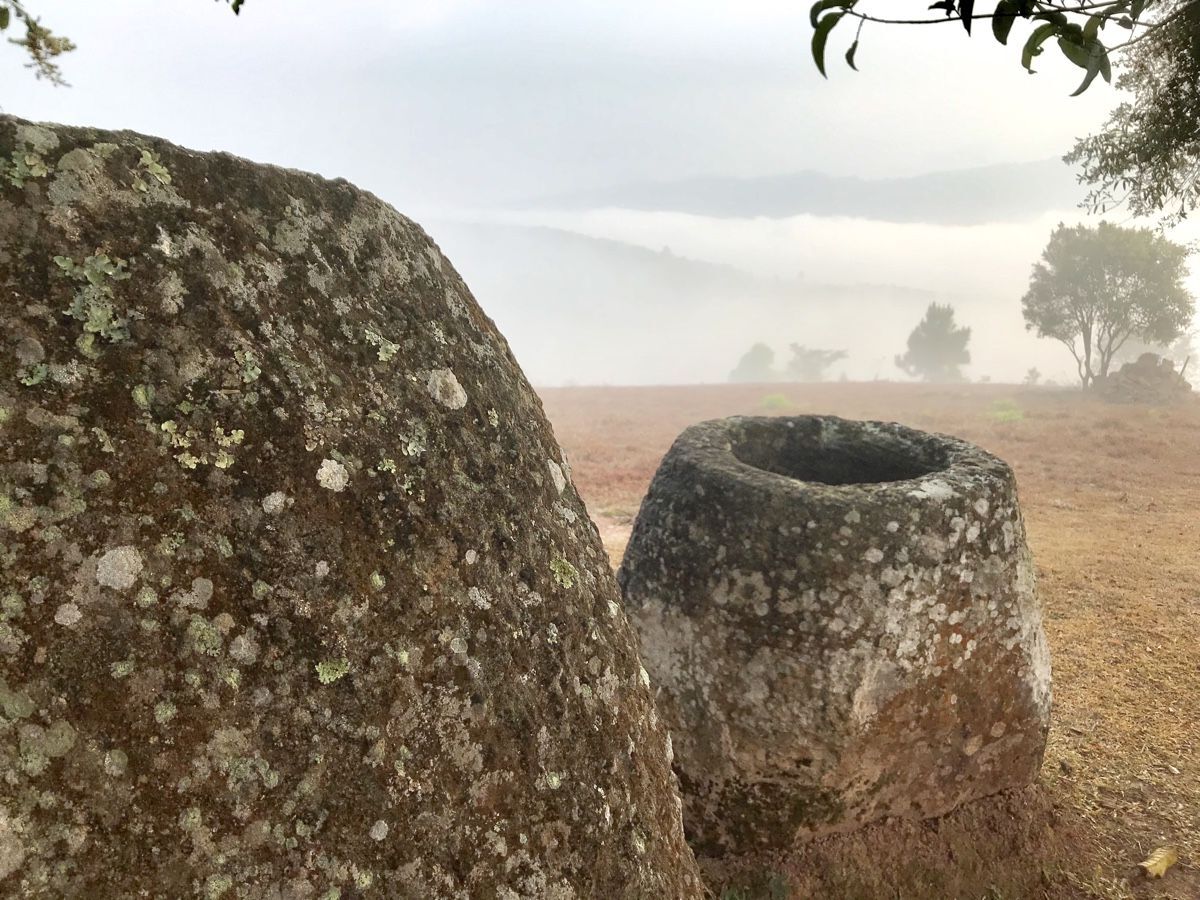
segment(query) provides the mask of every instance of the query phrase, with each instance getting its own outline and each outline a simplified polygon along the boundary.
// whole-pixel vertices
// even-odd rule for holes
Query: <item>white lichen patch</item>
[[[918,499],[929,499],[942,502],[952,499],[955,495],[954,487],[942,480],[934,478],[922,481],[917,489],[909,492],[909,496]]]
[[[383,841],[387,836],[389,832],[389,827],[386,821],[379,819],[374,822],[370,829],[369,834],[372,839],[376,841]]]
[[[283,511],[287,504],[288,498],[287,494],[282,491],[275,491],[268,495],[263,499],[261,504],[263,511],[270,515],[274,515]]]
[[[322,461],[317,473],[317,481],[323,488],[336,492],[340,492],[345,489],[349,482],[350,478],[347,468],[337,460],[327,458]]]
[[[133,586],[144,567],[144,563],[139,551],[133,546],[126,545],[109,550],[97,561],[96,580],[100,585],[118,590],[125,590]]]
[[[259,653],[259,646],[252,632],[246,632],[233,638],[229,645],[229,655],[240,664],[247,665],[253,664],[257,660]]]
[[[467,395],[453,371],[447,368],[433,370],[429,372],[426,383],[428,392],[433,399],[442,405],[455,410],[463,408],[467,402]]]
[[[475,607],[481,610],[487,610],[491,608],[492,604],[490,596],[487,592],[477,587],[470,587],[467,592],[470,603]]]
[[[72,626],[81,620],[82,614],[77,604],[73,602],[68,602],[62,604],[57,608],[54,619],[57,624],[67,627]]]
[[[566,486],[566,480],[561,466],[555,460],[547,460],[547,466],[550,472],[551,478],[557,493],[561,494],[564,490]]]
[[[106,751],[104,759],[104,769],[107,774],[113,777],[118,777],[122,776],[126,773],[128,766],[128,758],[126,753],[118,748],[114,748]]]
[[[182,606],[197,609],[205,609],[214,592],[214,584],[210,579],[202,577],[193,578],[190,590],[177,592],[172,599]]]

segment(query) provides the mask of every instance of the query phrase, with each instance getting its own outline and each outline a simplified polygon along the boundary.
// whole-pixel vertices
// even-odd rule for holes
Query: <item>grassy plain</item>
[[[1070,898],[1200,900],[1200,401],[1169,408],[1105,405],[1074,392],[991,385],[942,387],[871,383],[863,384],[545,389],[539,393],[572,464],[574,477],[614,561],[618,563],[639,504],[659,461],[676,435],[690,423],[725,415],[821,413],[893,421],[968,438],[1009,461],[1016,471],[1053,655],[1055,707],[1048,750],[1039,782],[1028,790],[995,797],[931,822],[883,822],[858,832],[816,841],[782,857],[704,861],[715,895],[730,898],[828,898],[832,900],[1025,900]],[[1160,880],[1149,880],[1136,867],[1151,851],[1166,844],[1178,848],[1181,861]]]

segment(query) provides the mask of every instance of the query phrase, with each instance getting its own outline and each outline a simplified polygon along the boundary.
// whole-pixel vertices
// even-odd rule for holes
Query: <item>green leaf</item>
[[[856,38],[845,55],[845,58],[847,63],[851,69],[858,72],[855,62],[855,58],[859,42],[857,38]]]
[[[1091,64],[1093,54],[1091,48],[1080,45],[1065,37],[1058,37],[1058,43],[1064,55],[1073,63],[1083,69],[1088,69]]]
[[[1098,41],[1091,45],[1085,78],[1081,84],[1071,96],[1078,96],[1085,92],[1094,80],[1097,74],[1104,74],[1105,80],[1109,81],[1111,77],[1111,71],[1106,48]]]
[[[1028,71],[1033,72],[1032,65],[1033,59],[1042,53],[1042,44],[1058,31],[1059,27],[1056,23],[1046,23],[1039,26],[1031,33],[1022,50],[1022,64]]]
[[[1099,30],[1103,28],[1107,20],[1107,15],[1091,15],[1083,31],[1083,37],[1085,42],[1091,42],[1097,40]]]
[[[829,33],[842,17],[844,13],[832,13],[821,19],[814,30],[811,49],[815,64],[823,77],[828,77],[825,68],[825,48]]]
[[[959,13],[966,32],[970,35],[973,15],[974,0],[959,0]]]
[[[838,8],[844,9],[852,5],[853,0],[818,0],[810,10],[810,23],[814,29],[818,27],[818,22],[822,13],[829,9]]]
[[[9,26],[10,20],[10,8],[6,7],[0,7],[0,30],[5,30]]]
[[[999,43],[1005,46],[1016,18],[1019,14],[1019,8],[1015,0],[1000,0],[997,6],[992,19],[992,28],[994,36]]]
[[[1036,20],[1042,20],[1053,23],[1064,28],[1070,27],[1071,23],[1070,19],[1061,11],[1054,10],[1040,12],[1032,18]]]

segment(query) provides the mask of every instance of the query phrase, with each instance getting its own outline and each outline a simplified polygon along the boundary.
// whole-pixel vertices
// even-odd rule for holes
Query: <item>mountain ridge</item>
[[[585,209],[608,208],[686,213],[721,218],[785,218],[802,215],[859,218],[888,222],[969,225],[1003,222],[1028,221],[1048,211],[1078,206],[1086,194],[1068,167],[1056,158],[1020,163],[1005,163],[901,177],[871,178],[832,175],[810,170],[787,174],[751,177],[708,175],[665,181],[644,181],[532,198],[511,206],[528,209]]]

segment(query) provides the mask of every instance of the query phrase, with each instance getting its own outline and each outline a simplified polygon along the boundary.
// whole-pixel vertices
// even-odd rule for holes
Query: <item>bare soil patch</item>
[[[736,414],[824,413],[892,421],[964,437],[1007,459],[1017,474],[1054,660],[1055,708],[1049,747],[1039,782],[1029,790],[999,796],[930,822],[889,822],[804,845],[781,858],[703,861],[716,894],[732,898],[856,898],[1022,900],[1029,898],[1147,898],[1200,900],[1200,401],[1170,407],[1112,406],[1069,392],[991,385],[943,387],[873,383],[863,384],[544,389],[540,392],[559,439],[569,454],[575,479],[615,563],[623,552],[633,517],[662,455],[683,427],[704,419]],[[1163,844],[1180,848],[1180,862],[1160,881],[1143,878],[1136,864]]]

